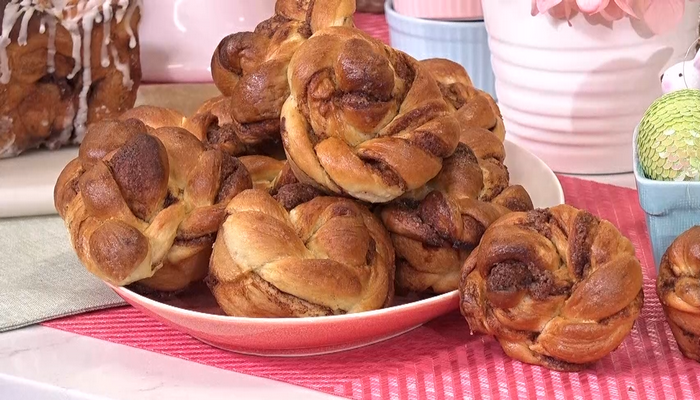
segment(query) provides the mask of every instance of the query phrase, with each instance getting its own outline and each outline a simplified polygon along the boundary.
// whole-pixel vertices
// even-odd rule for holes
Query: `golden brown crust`
[[[289,95],[289,84],[287,78],[287,68],[292,57],[302,43],[318,30],[331,26],[353,26],[352,16],[355,10],[355,0],[328,0],[320,1],[278,0],[276,4],[276,14],[258,25],[254,32],[240,32],[225,37],[219,44],[213,54],[211,62],[212,77],[218,88],[235,105],[224,110],[226,117],[231,121],[244,145],[256,147],[279,147],[279,122],[281,110],[284,102]]]
[[[605,356],[619,346],[630,331],[643,305],[642,270],[632,245],[613,225],[586,212],[567,205],[561,205],[548,209],[507,214],[489,227],[478,246],[464,264],[460,284],[460,308],[472,331],[496,336],[507,355],[521,361],[563,371],[580,370]]]
[[[695,226],[681,234],[671,245],[662,258],[659,270],[656,289],[670,327],[680,350],[686,357],[700,362],[700,226]]]
[[[244,127],[232,118],[232,111],[236,106],[232,99],[221,96],[217,96],[203,103],[192,115],[188,117],[175,110],[156,106],[146,105],[135,107],[120,115],[118,119],[122,121],[135,120],[142,122],[150,133],[162,127],[184,128],[201,141],[206,148],[217,149],[234,156],[262,154],[279,157],[280,153],[278,149],[279,139],[278,133],[268,137],[264,136],[258,125],[249,125]],[[279,121],[270,123],[276,127],[272,131],[279,132]]]
[[[502,216],[512,211],[525,211],[534,209],[529,195],[521,185],[510,185],[508,171],[501,162],[494,158],[479,159],[466,144],[460,143],[452,156],[446,159],[439,175],[425,186],[382,208],[380,216],[392,236],[397,258],[397,290],[402,292],[443,293],[458,289],[461,265],[478,243],[488,226]],[[495,149],[483,153],[499,155],[503,145],[494,138]]]
[[[66,145],[81,143],[84,133],[79,117],[81,108],[80,99],[84,77],[82,68],[73,76],[75,62],[73,56],[74,44],[69,31],[59,20],[45,12],[36,11],[31,14],[27,27],[27,42],[23,46],[19,42],[23,13],[12,27],[9,45],[6,49],[9,63],[10,79],[7,84],[0,83],[0,158],[12,157],[31,149],[42,147],[53,150]],[[107,67],[102,66],[102,49],[104,41],[103,21],[94,23],[90,36],[90,74],[91,86],[87,97],[86,124],[115,117],[133,106],[141,80],[140,53],[138,31],[141,15],[140,9],[133,0],[128,7],[134,10],[130,18],[112,19],[110,23],[110,43],[107,47],[110,62]],[[55,41],[54,72],[49,71],[49,27],[56,23]],[[8,1],[0,2],[0,20],[2,20]],[[134,32],[135,47],[131,49],[128,29]],[[80,30],[81,57],[85,39],[84,29]],[[120,69],[128,70],[128,77],[124,77]],[[42,19],[46,31],[41,34]],[[114,61],[115,54],[118,58],[119,68]],[[117,10],[118,6],[114,5],[112,10]]]
[[[472,82],[466,70],[459,64],[446,59],[428,59],[420,62],[428,70],[437,82],[446,101],[455,112],[457,120],[462,124],[463,128],[479,128],[487,130],[494,134],[502,143],[505,139],[505,129],[500,111],[494,99],[487,93],[474,87]]]
[[[316,197],[296,206],[289,212],[263,189],[245,190],[227,205],[227,217],[215,242],[207,281],[220,306],[228,315],[252,317],[304,317],[354,313],[382,308],[390,304],[393,297],[394,253],[388,234],[376,217],[360,204],[349,199],[329,197]]]
[[[58,178],[54,191],[56,208],[68,227],[73,246],[80,260],[91,273],[112,284],[122,286],[137,282],[158,291],[178,291],[205,277],[212,244],[225,215],[225,204],[239,192],[252,188],[251,178],[242,163],[232,156],[217,149],[208,149],[192,134],[180,127],[160,126],[158,121],[142,117],[150,126],[133,118],[102,121],[91,126],[79,152],[79,157],[69,163]],[[175,114],[153,109],[162,115]],[[143,109],[130,115],[136,116]]]
[[[385,203],[422,186],[437,175],[442,167],[442,160],[454,153],[459,137],[459,125],[450,112],[435,82],[413,58],[389,47],[354,28],[334,27],[320,31],[302,45],[292,59],[289,69],[291,93],[282,111],[282,139],[291,167],[300,182],[313,185],[329,193],[349,196],[372,203]]]

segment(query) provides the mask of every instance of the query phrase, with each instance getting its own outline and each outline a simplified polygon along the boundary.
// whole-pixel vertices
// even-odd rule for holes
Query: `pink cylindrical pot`
[[[144,2],[143,16],[139,31],[140,39],[143,80],[147,82],[167,82],[171,83],[198,82],[212,82],[210,64],[212,55],[220,40],[231,33],[254,30],[258,23],[274,15],[275,0],[148,0]]]
[[[481,0],[393,0],[394,8],[398,13],[406,16],[418,18],[448,20],[480,20],[483,16]]]
[[[632,148],[633,132],[648,106],[662,94],[659,77],[668,66],[684,59],[687,51],[697,37],[700,3],[687,1],[685,17],[673,32],[653,36],[641,22],[626,18],[610,23],[595,23],[580,13],[572,18],[571,24],[547,15],[531,16],[531,2],[527,0],[483,0],[483,8],[496,81],[495,88],[506,127],[508,139],[530,150],[542,159],[556,172],[578,174],[602,174],[625,173],[633,171]]]

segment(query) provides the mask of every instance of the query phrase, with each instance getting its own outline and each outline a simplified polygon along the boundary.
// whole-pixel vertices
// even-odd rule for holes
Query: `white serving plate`
[[[273,356],[298,356],[315,355],[346,350],[376,343],[403,334],[437,317],[458,309],[459,298],[457,291],[426,299],[409,302],[404,299],[399,300],[396,305],[381,310],[337,316],[305,318],[283,318],[277,319],[232,317],[223,315],[213,298],[205,288],[187,297],[171,301],[167,304],[140,295],[126,288],[113,288],[124,300],[160,321],[211,345],[230,351],[249,354]],[[523,185],[531,195],[535,207],[544,208],[564,203],[563,190],[555,174],[537,156],[510,142],[506,142],[507,164],[509,169],[512,183]]]

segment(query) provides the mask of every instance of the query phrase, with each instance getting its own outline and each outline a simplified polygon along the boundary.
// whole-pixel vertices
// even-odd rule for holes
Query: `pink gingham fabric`
[[[517,362],[505,356],[497,342],[489,337],[470,334],[466,323],[457,311],[437,319],[402,336],[364,348],[336,354],[306,358],[264,358],[234,354],[211,347],[160,323],[130,306],[47,322],[45,326],[168,355],[224,369],[281,381],[352,399],[633,399],[700,399],[700,365],[682,356],[667,324],[655,291],[655,269],[643,213],[638,205],[637,191],[560,176],[568,204],[585,209],[615,224],[634,244],[644,268],[645,305],[633,331],[618,349],[588,370],[578,373],[559,373]],[[357,26],[386,41],[386,25],[382,16],[361,16],[357,17]]]

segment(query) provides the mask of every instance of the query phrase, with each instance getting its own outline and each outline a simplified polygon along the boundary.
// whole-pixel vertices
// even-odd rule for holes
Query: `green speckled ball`
[[[685,89],[669,93],[656,100],[647,110],[640,124],[637,142],[637,149],[641,166],[648,179],[663,181],[700,181],[700,90],[692,89]]]

